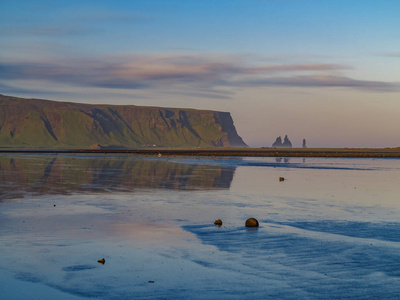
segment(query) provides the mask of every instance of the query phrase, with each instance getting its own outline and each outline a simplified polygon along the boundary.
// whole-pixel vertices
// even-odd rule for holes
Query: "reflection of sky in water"
[[[398,198],[400,187],[397,182],[400,174],[399,159],[313,159],[292,158],[288,160],[271,158],[167,158],[114,156],[110,157],[72,156],[0,155],[1,198],[0,207],[0,288],[5,298],[66,299],[94,297],[126,299],[139,298],[202,298],[219,297],[243,299],[251,296],[261,298],[396,298],[400,293],[400,206]],[[247,230],[243,225],[247,217],[256,217],[262,225],[256,230]],[[213,221],[219,218],[225,223],[219,228],[214,226]],[[103,265],[96,263],[102,256],[107,262]],[[279,183],[279,177],[286,179]]]

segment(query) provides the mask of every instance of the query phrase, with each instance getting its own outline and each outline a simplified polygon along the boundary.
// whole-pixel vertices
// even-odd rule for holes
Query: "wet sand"
[[[183,148],[140,148],[136,149],[44,149],[0,149],[0,153],[27,153],[68,154],[80,153],[121,154],[156,155],[171,155],[194,156],[230,156],[253,157],[323,157],[376,158],[395,158],[400,157],[400,148],[327,148],[311,149],[296,148],[288,149],[266,148],[203,148],[205,149],[193,148],[189,149]]]
[[[251,299],[397,299],[400,292],[400,204],[398,200],[400,169],[398,159],[278,158],[173,156],[81,154],[0,154],[0,287],[2,299],[199,299]],[[245,227],[245,219],[256,218],[260,225],[257,229]],[[213,225],[216,219],[222,219],[222,227]],[[105,265],[97,263],[104,257]]]

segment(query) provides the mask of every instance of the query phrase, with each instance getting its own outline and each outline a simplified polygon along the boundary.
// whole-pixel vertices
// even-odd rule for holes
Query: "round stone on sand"
[[[222,225],[222,221],[219,219],[217,220],[215,220],[214,225],[222,226],[220,225]]]
[[[248,227],[259,227],[259,221],[258,223],[257,219],[253,218],[250,218],[246,220],[245,226]]]

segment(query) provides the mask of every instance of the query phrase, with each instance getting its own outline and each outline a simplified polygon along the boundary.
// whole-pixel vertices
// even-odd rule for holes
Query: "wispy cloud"
[[[40,80],[68,84],[76,86],[127,89],[169,89],[173,88],[180,93],[212,95],[217,98],[230,97],[228,91],[219,91],[220,88],[276,86],[299,87],[313,87],[317,88],[338,87],[382,91],[399,91],[399,84],[385,82],[354,79],[342,74],[352,67],[338,64],[268,64],[249,61],[244,57],[237,56],[203,55],[145,55],[105,57],[90,59],[75,59],[47,61],[33,61],[27,62],[19,61],[9,62],[0,60],[0,80]]]
[[[358,80],[343,76],[320,76],[317,75],[313,76],[304,76],[282,77],[273,77],[262,79],[250,80],[238,83],[244,86],[276,86],[299,87],[342,87],[360,89],[367,90],[384,91],[388,92],[393,91],[400,91],[400,84],[396,83],[392,83],[376,81]]]
[[[332,71],[350,69],[352,68],[346,65],[334,64],[290,64],[288,65],[271,65],[251,68],[249,73],[261,73],[284,72],[292,72],[315,71],[319,72],[324,71]]]

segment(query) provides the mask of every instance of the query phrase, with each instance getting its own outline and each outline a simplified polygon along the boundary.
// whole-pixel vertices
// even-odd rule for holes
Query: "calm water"
[[[74,299],[93,298],[116,299],[166,299],[205,299],[216,297],[225,299],[266,298],[277,299],[366,299],[400,299],[400,159],[348,159],[202,158],[87,155],[18,155],[0,154],[0,299]],[[258,218],[261,226],[253,231],[243,226],[248,217]],[[223,227],[213,226],[214,219],[222,219]],[[104,266],[96,261],[105,257]],[[279,183],[279,177],[286,179]]]

